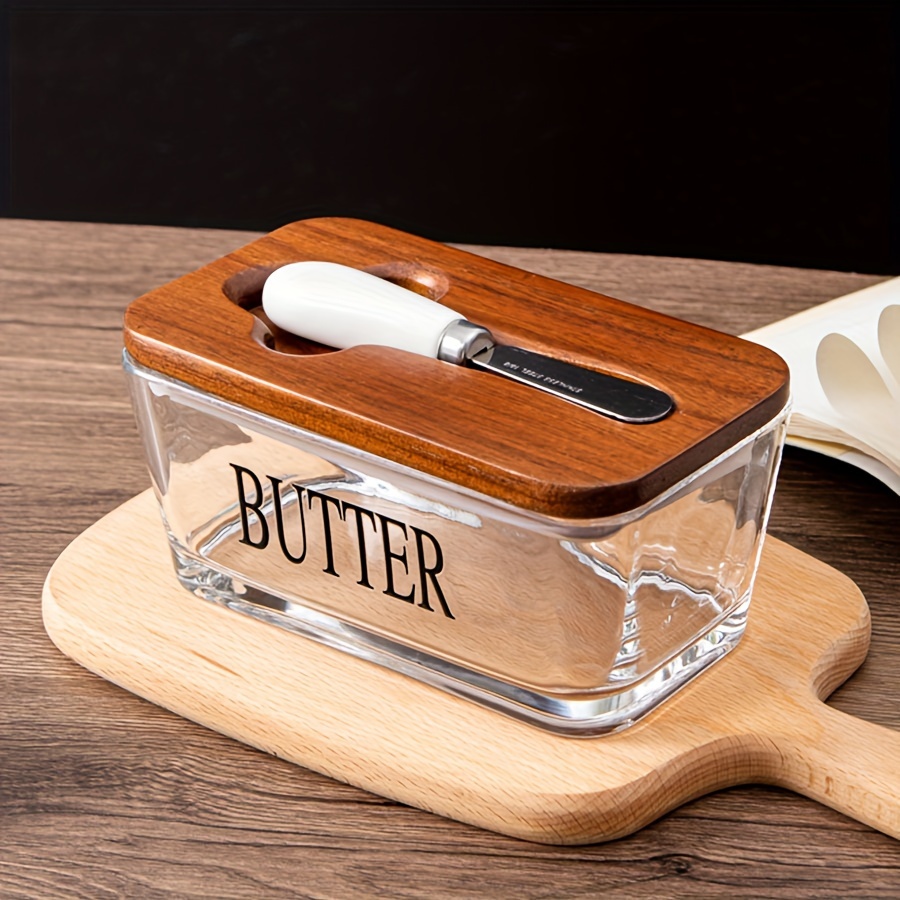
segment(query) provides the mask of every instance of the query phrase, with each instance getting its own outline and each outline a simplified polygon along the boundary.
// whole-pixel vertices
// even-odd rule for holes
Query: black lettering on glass
[[[280,487],[283,481],[270,475],[267,477],[272,485],[273,495],[273,500],[278,538],[283,554],[288,561],[297,564],[302,563],[306,557],[307,547],[307,541],[305,515],[302,502],[301,488],[295,484],[291,485],[297,495],[297,506],[299,514],[302,539],[302,551],[299,556],[292,555],[288,548],[285,532],[284,517]]]
[[[329,505],[333,505],[337,511],[339,518],[343,520],[344,516],[341,506],[341,501],[336,498],[313,490],[307,487],[308,503],[309,509],[312,510],[314,500],[318,498],[321,504],[324,540],[326,555],[326,566],[322,571],[336,577],[340,577],[334,567],[334,557]]]
[[[407,529],[403,523],[385,516],[383,514],[377,513],[381,526],[385,564],[386,587],[383,593],[389,596],[411,603],[415,602],[415,585],[413,585],[408,595],[397,594],[394,581],[393,561],[397,560],[403,564],[404,570],[409,575],[409,568],[407,560],[407,550],[405,546],[401,554],[394,552],[391,547],[391,540],[388,526],[393,525],[401,529],[405,539],[407,535]]]
[[[360,578],[357,583],[370,589],[374,589],[368,579],[367,548],[363,523],[363,516],[368,519],[372,527],[373,532],[377,531],[375,516],[371,511],[343,500],[343,513],[346,521],[347,511],[352,511],[356,518],[356,529],[360,571]]]
[[[229,464],[235,470],[237,479],[240,513],[243,533],[240,542],[256,548],[262,549],[267,546],[269,538],[269,531],[265,516],[261,508],[264,499],[262,486],[257,476],[251,470],[235,464]],[[260,538],[254,542],[250,535],[250,528],[249,511],[253,512],[261,530]],[[243,475],[248,474],[254,486],[256,500],[252,502],[247,499],[244,489]]]
[[[436,576],[443,568],[444,561],[442,551],[438,542],[430,533],[414,526],[410,526],[415,536],[421,589],[421,600],[418,605],[422,608],[433,610],[428,601],[429,588],[428,583],[430,579],[444,615],[449,618],[455,618],[450,610]],[[430,567],[426,565],[425,557],[424,538],[428,541],[433,549],[434,561]]]
[[[373,535],[381,531],[381,546],[385,567],[385,583],[384,594],[415,605],[417,586],[421,585],[418,607],[433,612],[438,605],[446,618],[455,619],[438,578],[444,569],[445,559],[437,538],[425,530],[296,483],[289,485],[295,493],[299,527],[298,531],[289,509],[291,494],[282,495],[284,480],[266,474],[271,487],[273,516],[281,552],[288,561],[299,566],[309,557],[310,542],[315,543],[315,531],[306,512],[312,512],[316,498],[320,503],[325,563],[324,573],[340,578],[335,563],[335,540],[340,540],[340,530],[336,538],[332,528],[331,512],[335,510],[340,521],[349,523],[348,516],[352,511],[356,524],[347,537],[352,543],[354,530],[359,563],[359,585],[375,591],[370,579],[369,553],[378,551],[367,543],[367,521]],[[264,511],[266,495],[259,477],[249,468],[230,462],[236,477],[241,528],[240,543],[262,550],[269,544],[271,528]],[[416,572],[411,572],[409,527],[414,535],[417,558]],[[402,534],[402,546],[397,548],[397,528]],[[403,566],[403,576],[396,569],[397,562]],[[400,592],[408,585],[408,593]],[[306,490],[307,501],[302,500]]]

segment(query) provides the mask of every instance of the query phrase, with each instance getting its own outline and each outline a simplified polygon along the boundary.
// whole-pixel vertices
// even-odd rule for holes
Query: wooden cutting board
[[[95,673],[171,711],[265,751],[381,795],[455,819],[528,840],[562,844],[590,843],[625,836],[693,797],[745,782],[767,783],[792,789],[900,838],[900,734],[830,708],[820,701],[862,664],[869,644],[869,610],[859,589],[841,573],[771,537],[767,538],[746,634],[738,647],[644,719],[618,734],[580,739],[553,735],[310,640],[195,598],[176,583],[154,496],[147,490],[97,522],[67,548],[47,575],[43,600],[44,626],[60,650]]]

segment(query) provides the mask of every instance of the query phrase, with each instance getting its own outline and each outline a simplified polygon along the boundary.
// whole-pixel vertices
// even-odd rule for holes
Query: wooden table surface
[[[120,364],[122,312],[130,299],[256,238],[255,234],[211,230],[0,220],[0,372],[3,607],[0,616],[0,897],[517,897],[900,897],[900,842],[785,790],[749,785],[694,800],[626,839],[584,847],[560,848],[525,843],[407,808],[263,754],[166,712],[88,673],[56,650],[43,631],[40,608],[41,585],[53,561],[71,540],[94,521],[149,485]],[[787,447],[777,488],[769,532],[846,573],[861,587],[872,607],[873,637],[868,661],[829,701],[846,712],[897,729],[900,721],[900,498],[874,479],[843,463]],[[682,259],[478,246],[477,253],[737,334],[878,281],[886,277]],[[129,598],[140,616],[141,597]]]

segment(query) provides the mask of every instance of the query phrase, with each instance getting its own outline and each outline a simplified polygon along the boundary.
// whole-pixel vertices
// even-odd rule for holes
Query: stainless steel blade
[[[648,423],[661,420],[675,409],[674,401],[664,392],[652,387],[588,369],[517,347],[500,345],[494,345],[468,358],[468,364],[523,383],[599,413],[627,423]]]

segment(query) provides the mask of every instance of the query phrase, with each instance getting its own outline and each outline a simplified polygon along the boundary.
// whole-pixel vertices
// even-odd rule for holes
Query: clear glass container
[[[744,630],[783,441],[787,410],[645,505],[608,518],[561,519],[522,509],[234,404],[137,364],[126,354],[125,361],[140,429],[180,583],[198,596],[302,634],[559,733],[590,736],[623,728],[640,717],[735,645]]]

